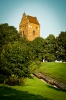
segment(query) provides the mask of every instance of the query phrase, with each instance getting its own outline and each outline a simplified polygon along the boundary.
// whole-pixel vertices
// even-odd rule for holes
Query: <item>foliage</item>
[[[11,76],[3,82],[6,84],[12,86],[17,85],[21,85],[19,86],[25,85],[25,78],[21,77],[22,78],[19,78],[15,76]]]
[[[0,61],[1,65],[0,67],[1,71],[0,69],[1,74],[8,76],[12,76],[13,74],[17,76],[18,77],[24,77],[29,76],[30,73],[29,70],[30,59],[31,61],[30,56],[31,56],[29,50],[28,46],[25,45],[27,44],[22,44],[18,42],[14,42],[13,44],[10,43],[4,46],[4,47],[1,54],[1,63]]]
[[[44,39],[40,37],[37,37],[32,43],[31,45],[33,54],[34,55],[34,59],[38,60],[43,61],[43,47]]]
[[[44,54],[44,58],[45,60],[50,62],[55,61],[56,57],[55,56],[55,36],[51,34],[45,39],[44,44],[44,51],[43,49]]]
[[[17,31],[15,27],[11,26],[10,26],[7,24],[1,24],[0,27],[0,40],[1,38],[0,43],[0,48],[1,46],[0,51],[0,82],[3,82],[10,77],[13,79],[12,75],[16,76],[18,78],[24,77],[28,77],[30,74],[29,66],[30,64],[31,58],[31,54],[32,54],[30,49],[29,42],[24,38],[20,38],[20,35]],[[16,83],[16,80],[15,81]]]
[[[49,62],[54,62],[56,58],[54,54],[52,53],[46,53],[45,56],[45,60]]]
[[[19,35],[18,32],[14,26],[9,26],[7,23],[4,23],[4,24],[0,24],[0,47],[1,47],[9,42],[17,41],[19,39]],[[1,49],[1,48],[0,49]]]
[[[58,60],[66,61],[66,32],[61,32],[57,38],[56,39],[56,56]]]
[[[32,73],[36,72],[34,71],[37,70],[39,67],[40,69],[41,63],[40,61],[35,61],[37,60],[33,61],[32,62],[30,65],[31,74]]]

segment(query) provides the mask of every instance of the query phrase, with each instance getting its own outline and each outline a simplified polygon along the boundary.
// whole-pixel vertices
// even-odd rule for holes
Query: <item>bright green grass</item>
[[[66,100],[66,93],[65,92],[53,87],[50,85],[46,83],[41,80],[34,77],[32,78],[34,79],[27,79],[26,84],[25,86],[5,86],[0,84],[0,100]]]
[[[66,63],[58,63],[52,62],[48,62],[46,63],[42,63],[40,67],[40,68],[36,71],[41,72],[57,80],[66,84]]]

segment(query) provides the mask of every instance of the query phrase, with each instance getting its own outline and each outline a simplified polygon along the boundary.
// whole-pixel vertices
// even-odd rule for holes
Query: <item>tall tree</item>
[[[61,32],[57,38],[56,39],[56,52],[57,60],[59,60],[66,61],[66,30],[65,32]]]
[[[41,37],[39,37],[34,40],[33,41],[31,47],[32,45],[32,50],[34,57],[33,55],[34,59],[41,60],[42,62],[43,58],[43,47],[44,39]]]
[[[30,72],[30,68],[29,67],[31,59],[31,54],[32,54],[30,49],[29,42],[24,38],[20,38],[20,35],[14,26],[10,26],[7,24],[1,24],[0,27],[0,81],[2,81],[2,82],[9,78],[10,77],[12,77],[12,75],[17,77],[18,78],[25,77],[29,76]]]
[[[6,23],[4,24],[0,24],[0,48],[4,45],[10,42],[13,42],[18,40],[19,38],[19,34],[15,27],[14,26],[10,26]]]
[[[55,61],[56,57],[55,59],[55,36],[52,34],[51,34],[45,39],[44,46],[44,56],[45,60],[50,61]]]

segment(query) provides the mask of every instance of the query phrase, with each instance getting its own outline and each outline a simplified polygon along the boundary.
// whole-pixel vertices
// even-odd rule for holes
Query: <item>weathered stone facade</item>
[[[36,17],[29,16],[24,13],[22,17],[21,21],[19,25],[19,32],[20,32],[22,36],[26,36],[26,37],[29,41],[33,41],[35,38],[40,37],[40,25]]]

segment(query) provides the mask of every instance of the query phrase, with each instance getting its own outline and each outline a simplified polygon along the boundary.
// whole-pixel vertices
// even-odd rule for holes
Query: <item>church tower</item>
[[[35,38],[40,37],[40,25],[36,17],[31,16],[27,15],[25,14],[27,13],[23,13],[21,21],[19,25],[19,32],[21,33],[22,37],[25,36],[29,41],[33,41]]]

